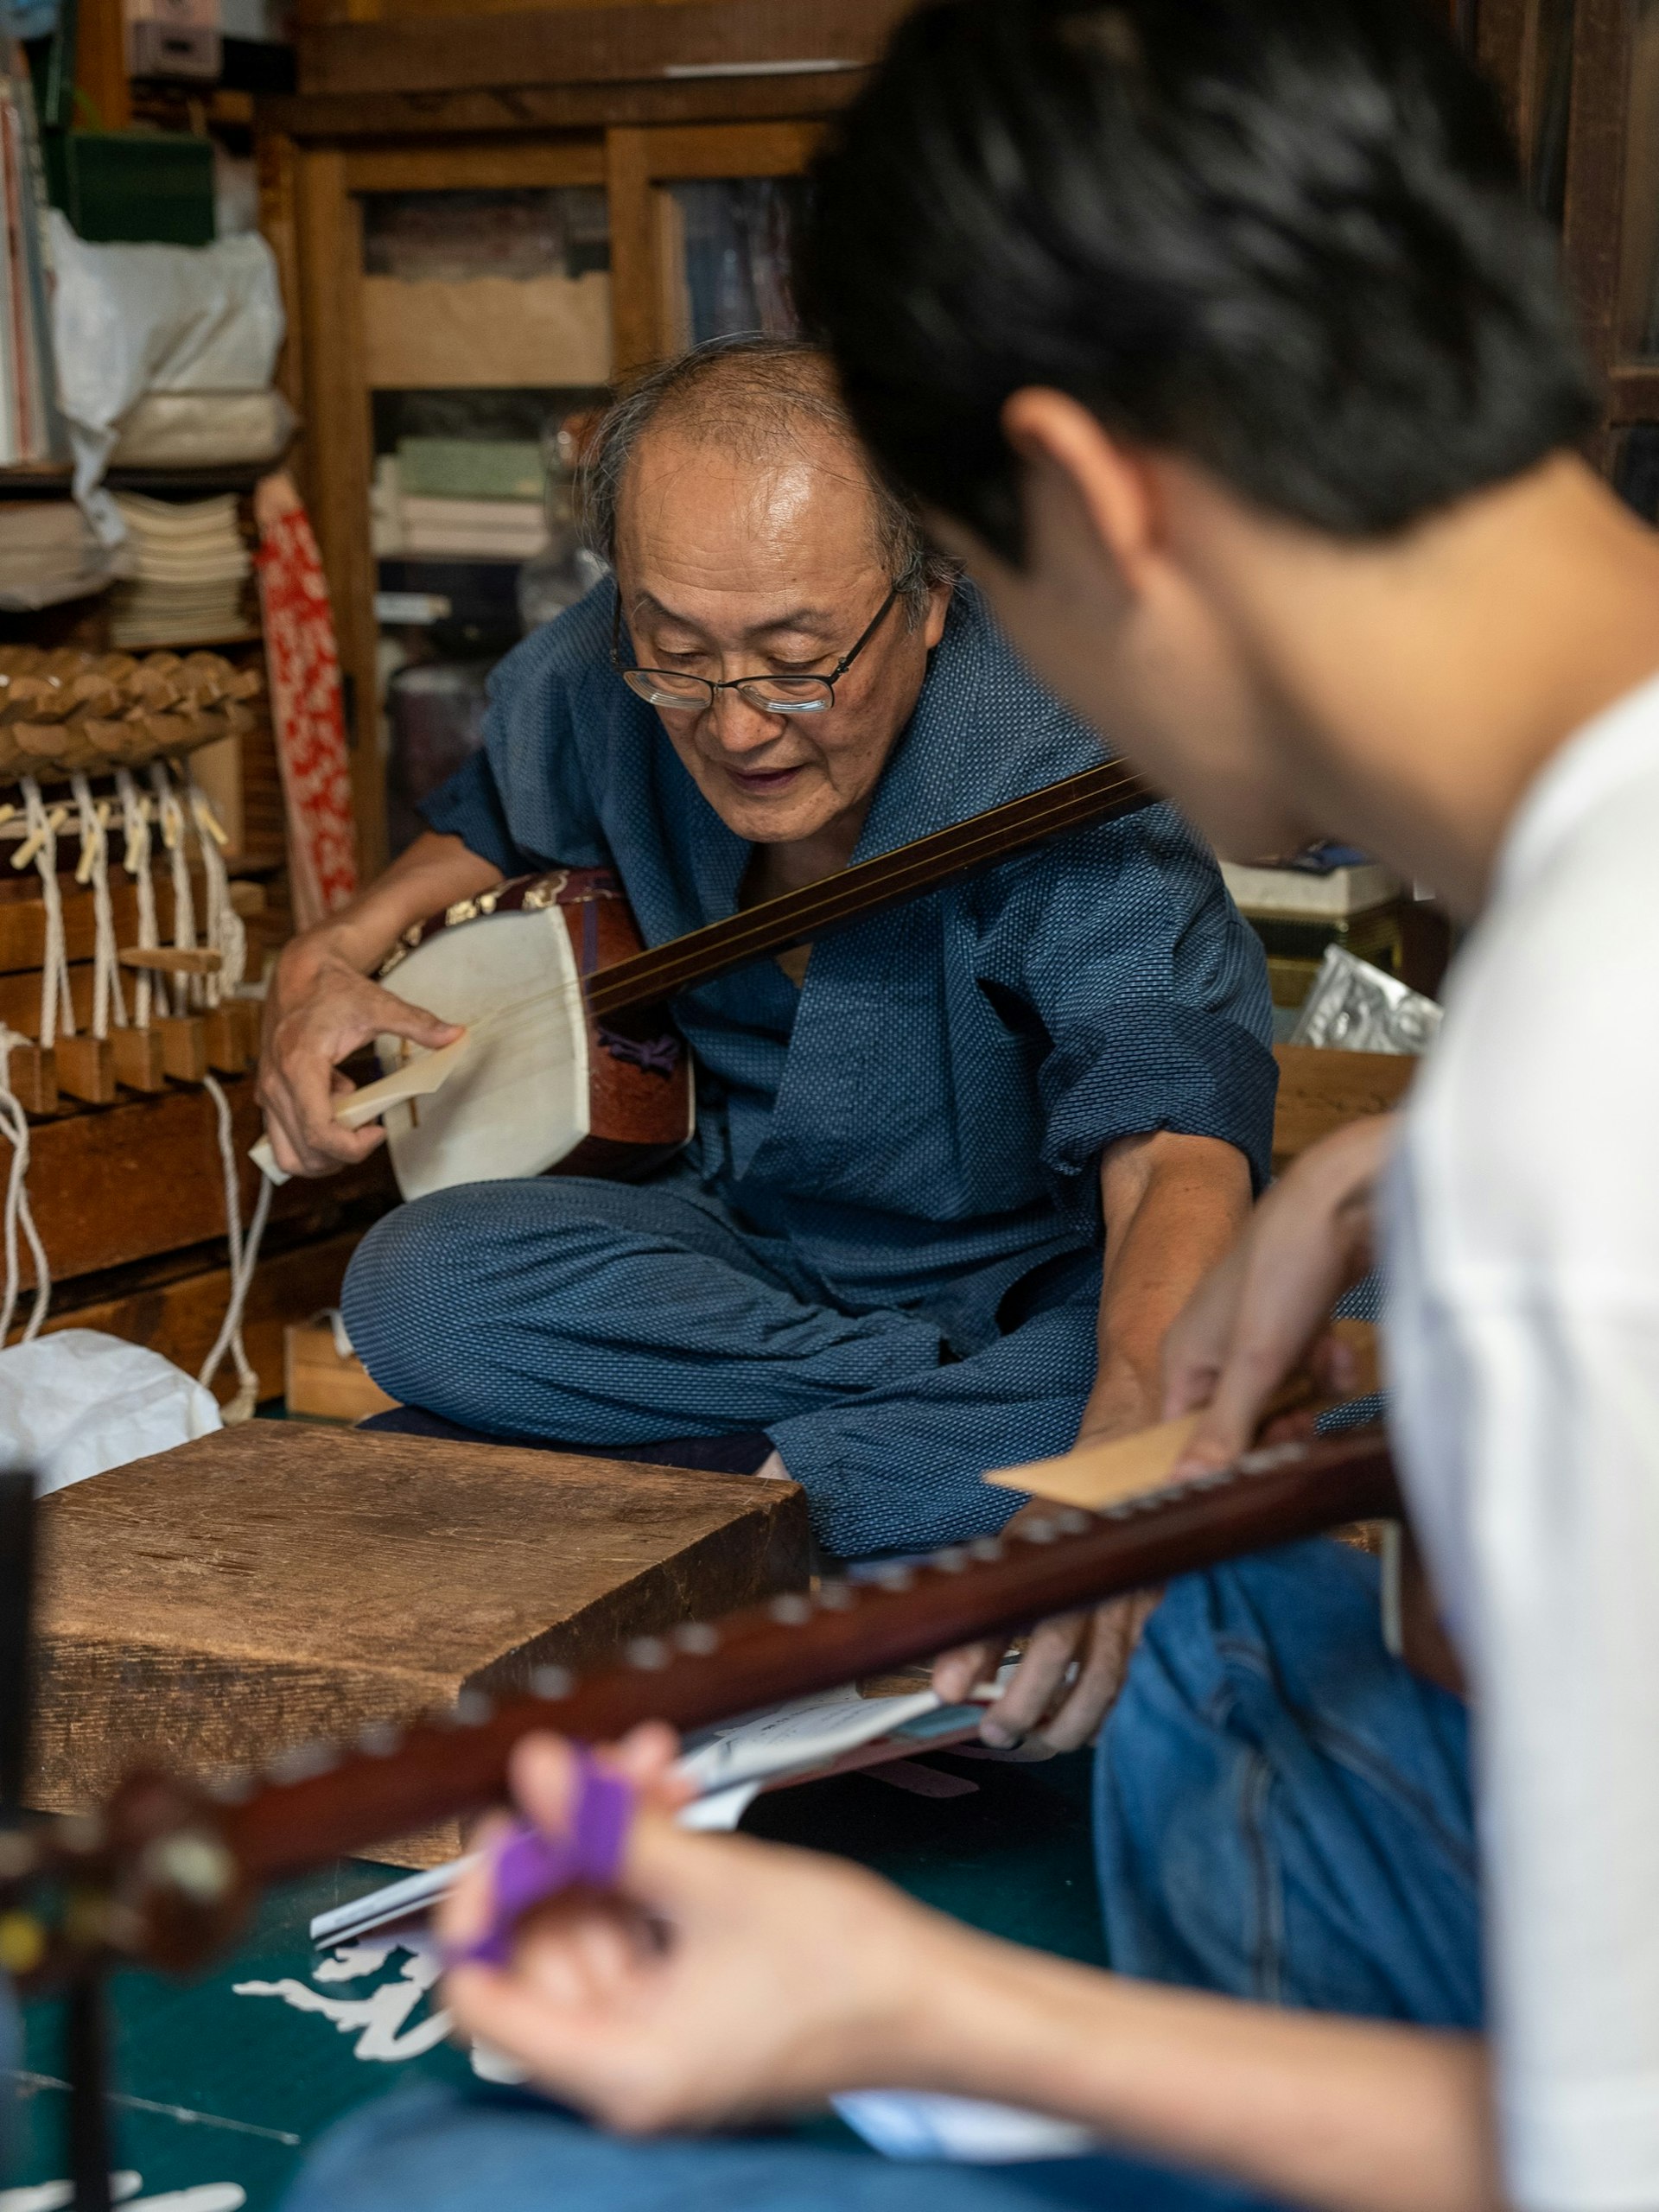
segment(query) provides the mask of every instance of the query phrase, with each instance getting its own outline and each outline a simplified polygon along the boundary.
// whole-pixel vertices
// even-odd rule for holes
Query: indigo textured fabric
[[[1224,2184],[1109,2155],[982,2168],[932,2161],[887,2162],[853,2146],[835,2149],[779,2137],[617,2141],[524,2095],[424,2088],[385,2100],[349,2118],[322,2143],[285,2201],[282,2212],[1271,2212],[1265,2199]]]
[[[698,1061],[698,1135],[688,1153],[643,1191],[618,1196],[607,1254],[601,1200],[559,1198],[556,1185],[474,1186],[413,1207],[374,1231],[353,1269],[348,1324],[370,1370],[392,1394],[475,1427],[607,1443],[765,1426],[812,1497],[824,1540],[841,1553],[904,1547],[986,1525],[976,1481],[985,1466],[1065,1446],[1091,1376],[1058,1344],[1027,1360],[1001,1343],[1035,1299],[1026,1279],[1100,1254],[1099,1156],[1119,1136],[1165,1128],[1232,1141],[1266,1178],[1274,1082],[1264,963],[1208,855],[1168,809],[1076,833],[823,940],[799,990],[769,961],[681,995],[673,1009]],[[607,582],[518,648],[495,674],[485,749],[425,806],[426,819],[514,874],[563,862],[616,867],[645,941],[654,944],[733,912],[751,848],[723,825],[680,765],[654,712],[620,683],[607,658],[613,588]],[[966,585],[958,591],[916,709],[882,776],[855,858],[880,853],[1099,762],[1100,743],[1033,681]],[[718,1337],[721,1353],[704,1382],[688,1374]],[[823,1377],[848,1393],[845,1421],[823,1399]],[[936,1378],[912,1416],[910,1376]],[[483,1245],[499,1233],[509,1249],[492,1262]],[[875,1485],[868,1514],[848,1503]]]
[[[1251,1999],[1452,2029],[1478,2029],[1484,2012],[1477,1839],[1469,1777],[1469,1710],[1461,1700],[1411,1674],[1381,1642],[1376,1561],[1350,1546],[1321,1540],[1263,1554],[1173,1584],[1150,1622],[1101,1740],[1096,1768],[1096,1840],[1109,1956],[1122,1972]]]

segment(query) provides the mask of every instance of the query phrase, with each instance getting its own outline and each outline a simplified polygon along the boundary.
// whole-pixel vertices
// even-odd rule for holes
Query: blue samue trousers
[[[983,1471],[1070,1448],[1094,1376],[1100,1259],[1093,1250],[1062,1255],[1020,1284],[1005,1305],[1005,1332],[968,1357],[952,1358],[941,1322],[912,1307],[846,1311],[789,1242],[761,1236],[690,1177],[632,1186],[575,1177],[466,1185],[406,1205],[372,1230],[352,1262],[342,1302],[346,1327],[372,1376],[393,1398],[493,1436],[613,1448],[669,1440],[765,1431],[809,1496],[820,1541],[843,1558],[925,1548],[997,1528],[1010,1511],[1011,1493],[982,1485]]]

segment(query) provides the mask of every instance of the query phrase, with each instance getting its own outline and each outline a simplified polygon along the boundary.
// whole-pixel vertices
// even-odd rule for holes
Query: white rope
[[[160,943],[150,859],[151,843],[149,808],[137,789],[130,770],[123,767],[116,772],[116,787],[122,810],[125,844],[122,866],[136,886],[137,911],[137,948],[154,950]],[[150,1027],[153,984],[149,971],[140,970],[135,988],[134,1022],[141,1030]],[[167,1011],[164,995],[161,1001],[162,1012]]]
[[[71,778],[71,789],[77,806],[81,855],[75,878],[79,884],[90,881],[93,894],[95,931],[92,1033],[99,1039],[108,1037],[112,1010],[117,1026],[127,1026],[109,880],[107,826],[109,810],[107,802],[94,803],[86,775],[78,774]]]
[[[57,873],[56,830],[65,818],[66,810],[55,807],[48,815],[35,779],[23,778],[20,786],[24,799],[28,836],[13,861],[14,868],[32,857],[41,875],[45,916],[45,950],[41,974],[41,1045],[48,1049],[54,1046],[60,1024],[65,1036],[74,1036],[75,1027],[69,987],[60,893]]]
[[[149,776],[156,798],[156,813],[165,847],[170,857],[175,903],[174,944],[180,950],[196,950],[198,944],[185,832],[185,817],[164,762],[158,760],[150,765]],[[183,1013],[200,999],[191,988],[192,979],[181,976],[175,980],[172,1000],[174,1013]]]
[[[242,1331],[243,1314],[255,1270],[274,1186],[263,1176],[245,1243],[242,1234],[238,1171],[231,1108],[220,1084],[210,1074],[203,1081],[214,1103],[224,1179],[231,1281],[230,1296],[221,1328],[197,1378],[204,1387],[210,1387],[228,1351],[232,1357],[240,1387],[221,1412],[227,1427],[251,1418],[258,1400],[259,1379],[246,1354]]]
[[[21,1287],[18,1242],[20,1226],[35,1262],[36,1286],[33,1310],[20,1341],[32,1343],[45,1322],[53,1286],[47,1257],[33,1217],[27,1191],[27,1175],[29,1161],[29,1131],[25,1110],[10,1086],[10,1059],[12,1050],[30,1041],[0,1022],[0,1132],[11,1144],[12,1153],[3,1206],[4,1294],[0,1306],[0,1348],[10,1334]]]
[[[190,817],[201,857],[205,881],[207,944],[221,957],[219,971],[207,978],[207,998],[209,1007],[218,1006],[223,998],[234,996],[246,970],[246,938],[244,925],[232,904],[227,872],[219,842],[223,835],[191,767],[183,771]]]

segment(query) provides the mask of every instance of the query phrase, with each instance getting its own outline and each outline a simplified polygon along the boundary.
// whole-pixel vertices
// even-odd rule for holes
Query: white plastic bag
[[[159,1354],[98,1331],[66,1329],[0,1351],[0,1467],[32,1466],[41,1495],[219,1429],[223,1424],[212,1394]]]
[[[232,237],[200,248],[143,244],[88,244],[79,238],[60,211],[47,215],[54,271],[53,334],[60,398],[75,453],[75,492],[107,542],[119,543],[120,525],[107,501],[95,495],[124,418],[146,391],[260,391],[270,385],[285,326],[276,264],[270,248],[257,233]]]

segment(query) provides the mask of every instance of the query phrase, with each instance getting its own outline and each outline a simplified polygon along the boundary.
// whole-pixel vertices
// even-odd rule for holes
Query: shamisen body
[[[745,2206],[1014,2212],[1037,2205],[1317,2204],[1356,2212],[1635,2212],[1659,2193],[1659,1219],[1647,952],[1659,925],[1659,549],[1574,453],[1594,411],[1543,232],[1525,209],[1493,105],[1410,0],[952,0],[909,17],[818,178],[804,293],[878,459],[915,489],[1033,666],[1231,853],[1259,857],[1316,830],[1350,838],[1438,893],[1473,929],[1403,1130],[1363,1124],[1309,1157],[1274,1190],[1169,1338],[1166,1411],[1208,1403],[1191,1464],[1227,1457],[1382,1235],[1390,1274],[1391,1417],[1403,1476],[1473,1703],[1427,1686],[1382,1649],[1363,1563],[1319,1543],[1175,1583],[1150,1621],[1102,1741],[1097,1839],[1113,1975],[1091,1972],[967,1932],[856,1871],[639,1818],[611,1892],[523,1929],[506,1967],[467,1965],[450,1978],[456,2012],[562,2102],[658,2143],[619,2143],[565,2118],[455,2096],[353,2122],[300,2183],[296,2207]],[[1099,2156],[991,2173],[898,2171],[804,2145],[675,2137],[887,2084],[1028,2104],[1094,2131]],[[543,1742],[518,1759],[524,1811],[558,1834],[575,1786],[569,1750]],[[672,1747],[645,1733],[615,1754],[649,1801]],[[456,1901],[453,1939],[479,1931],[483,1892]]]

